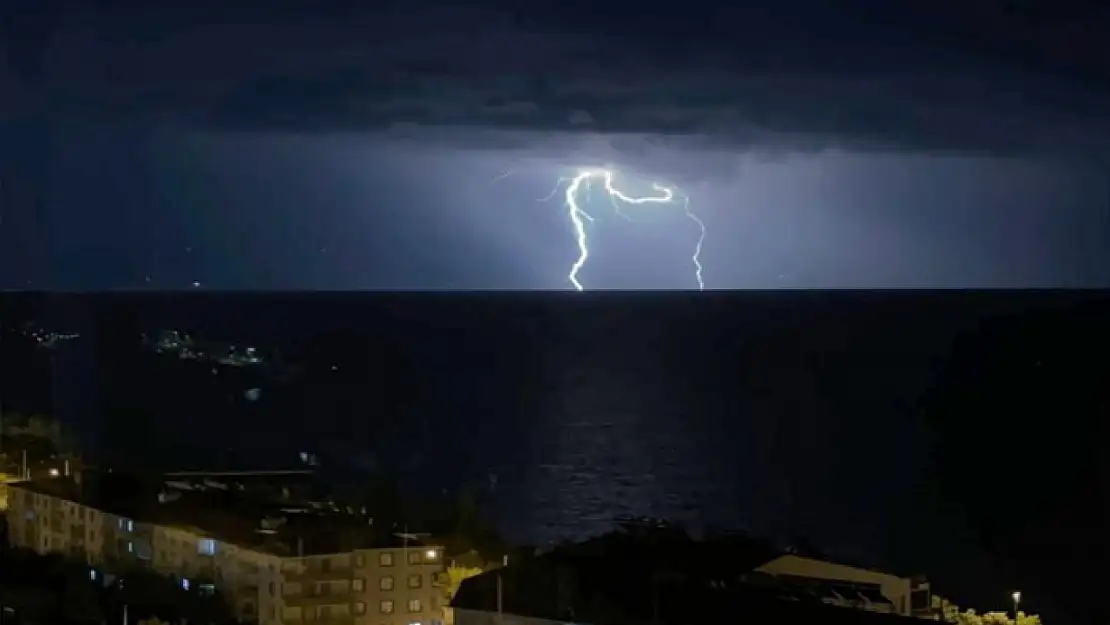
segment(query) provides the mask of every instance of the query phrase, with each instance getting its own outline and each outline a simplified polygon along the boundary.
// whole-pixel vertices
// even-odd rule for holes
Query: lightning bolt
[[[564,204],[573,228],[579,254],[566,276],[577,291],[584,291],[584,286],[577,277],[590,257],[587,223],[595,220],[578,202],[579,195],[583,190],[589,193],[594,180],[599,180],[616,213],[626,219],[632,220],[622,209],[620,205],[668,204],[680,204],[686,217],[698,226],[699,234],[691,260],[695,268],[695,277],[700,291],[704,289],[703,268],[699,258],[706,233],[705,224],[690,207],[689,198],[670,187],[655,183],[651,185],[656,194],[639,197],[629,196],[614,185],[614,172],[609,169],[584,169],[572,178],[560,178],[551,193],[540,201],[550,200],[565,183]]]

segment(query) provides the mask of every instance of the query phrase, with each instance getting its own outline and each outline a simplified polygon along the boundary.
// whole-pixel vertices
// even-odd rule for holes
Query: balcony
[[[348,565],[344,566],[332,566],[327,568],[319,567],[313,567],[301,568],[290,570],[283,570],[282,574],[285,579],[290,582],[321,581],[352,579],[355,575],[355,569]]]
[[[344,590],[340,591],[318,592],[306,592],[286,594],[282,597],[284,603],[289,606],[300,606],[304,607],[330,605],[350,604],[354,600],[353,593],[349,590]]]

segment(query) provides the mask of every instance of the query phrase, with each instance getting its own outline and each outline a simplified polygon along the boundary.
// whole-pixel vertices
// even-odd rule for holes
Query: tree
[[[182,578],[164,576],[146,568],[133,568],[118,576],[118,580],[105,589],[103,600],[110,620],[122,618],[125,605],[130,618],[139,619],[155,618],[171,622],[180,622],[183,618],[190,623],[202,624],[234,622],[234,617],[230,606],[208,581],[203,579],[189,580],[187,585]]]
[[[963,612],[959,612],[955,613],[953,622],[957,625],[1015,625],[1014,620],[1008,613],[1002,612],[990,612],[982,614],[978,614],[975,610],[970,609]],[[1019,611],[1016,625],[1041,625],[1041,621],[1039,615],[1030,615]]]
[[[98,604],[95,585],[90,580],[88,567],[82,562],[68,559],[57,554],[39,555],[32,551],[21,549],[0,550],[0,604],[13,608],[26,619],[33,620],[75,622],[98,620],[101,613]]]
[[[482,574],[483,570],[477,567],[472,567],[452,565],[447,568],[447,580],[448,600],[453,599],[459,588],[462,582],[469,578]]]

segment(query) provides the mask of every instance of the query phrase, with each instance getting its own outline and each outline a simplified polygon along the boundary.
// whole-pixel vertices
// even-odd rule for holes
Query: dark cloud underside
[[[77,4],[63,11],[20,16],[8,51],[23,85],[13,100],[64,116],[224,130],[317,132],[451,126],[567,133],[627,133],[705,136],[735,145],[776,145],[805,150],[827,146],[1001,153],[1051,152],[1085,156],[1110,154],[1110,127],[1102,113],[1110,108],[1090,24],[1106,16],[1096,5],[1084,9],[1085,22],[1050,19],[1021,4],[1001,17],[988,10],[989,2],[941,3],[883,12],[866,3],[809,3],[793,0],[775,7],[690,5],[687,10],[579,3],[488,3],[470,8],[400,4],[373,13],[345,5],[322,9],[293,1],[254,6],[128,7],[99,14]]]

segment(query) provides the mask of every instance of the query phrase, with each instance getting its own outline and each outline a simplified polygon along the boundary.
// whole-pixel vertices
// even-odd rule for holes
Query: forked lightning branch
[[[646,196],[630,196],[616,187],[614,171],[608,169],[582,169],[573,177],[560,179],[550,197],[556,193],[561,185],[565,183],[564,202],[568,217],[572,225],[579,254],[568,272],[567,279],[579,292],[586,289],[578,276],[590,258],[589,227],[595,220],[582,206],[581,196],[589,192],[594,181],[600,181],[604,192],[619,215],[627,219],[628,215],[622,209],[622,205],[637,206],[650,204],[663,205],[673,205],[681,208],[685,216],[697,225],[699,234],[691,258],[698,290],[704,290],[700,254],[706,231],[705,224],[690,207],[689,198],[670,187],[655,183],[651,185],[655,194]]]

